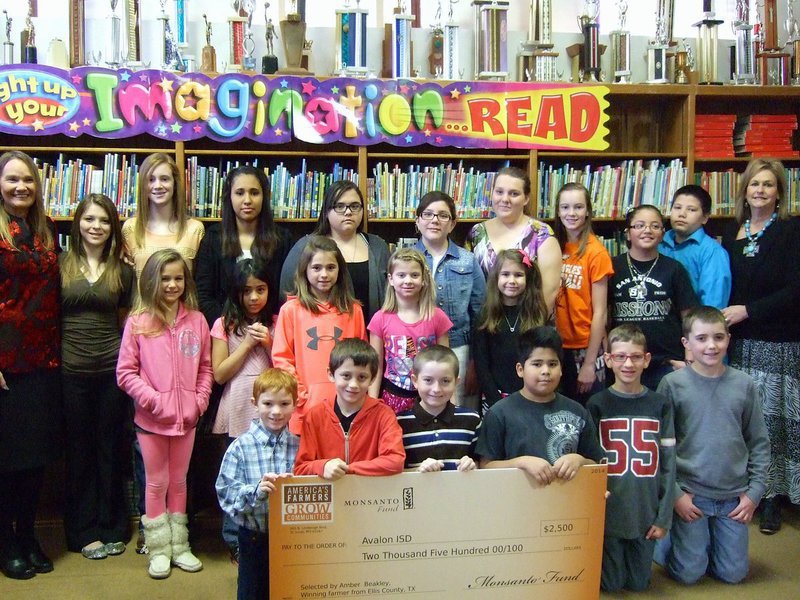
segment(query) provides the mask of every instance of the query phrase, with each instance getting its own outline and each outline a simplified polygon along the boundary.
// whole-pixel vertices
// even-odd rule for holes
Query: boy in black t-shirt
[[[504,468],[515,467],[524,470],[541,484],[546,485],[558,478],[569,480],[573,479],[581,466],[598,462],[603,456],[590,415],[580,404],[555,392],[561,380],[562,345],[560,337],[554,328],[542,325],[520,335],[517,372],[523,381],[523,389],[500,400],[487,413],[479,436],[476,452],[480,457],[480,468]]]
[[[592,396],[586,406],[599,430],[599,437],[608,463],[608,488],[611,493],[607,501],[601,580],[601,589],[612,592],[627,588],[639,592],[649,587],[655,541],[664,537],[672,522],[672,491],[675,480],[675,436],[672,404],[663,396],[642,385],[641,377],[651,358],[643,332],[636,325],[624,324],[612,330],[608,336],[609,351],[605,355],[605,361],[614,371],[615,381],[612,387]]]

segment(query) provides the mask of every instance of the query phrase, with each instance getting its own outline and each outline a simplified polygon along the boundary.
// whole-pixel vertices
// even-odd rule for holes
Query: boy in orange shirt
[[[369,343],[353,337],[337,343],[330,354],[328,373],[330,381],[334,384],[335,392],[313,406],[307,413],[303,422],[300,446],[296,459],[294,475],[314,475],[334,481],[348,474],[376,476],[397,474],[403,471],[405,456],[401,430],[393,410],[368,394],[369,387],[378,373],[378,355]]]

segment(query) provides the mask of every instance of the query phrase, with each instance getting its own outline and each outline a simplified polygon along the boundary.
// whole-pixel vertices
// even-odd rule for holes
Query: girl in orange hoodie
[[[322,236],[311,236],[301,255],[294,279],[294,293],[281,308],[276,322],[272,358],[274,367],[283,369],[295,375],[298,381],[298,401],[289,426],[292,433],[300,434],[304,413],[311,407],[307,404],[320,396],[320,391],[330,387],[327,370],[330,353],[336,342],[348,338],[367,339],[362,308],[355,298],[344,258],[333,240]]]

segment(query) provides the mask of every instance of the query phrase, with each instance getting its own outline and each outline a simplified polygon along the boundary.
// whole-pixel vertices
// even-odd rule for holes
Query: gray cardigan
[[[369,310],[364,311],[366,324],[368,324],[375,312],[381,308],[384,300],[387,282],[387,268],[389,256],[389,250],[385,241],[376,235],[367,233],[359,233],[367,244],[368,248],[369,292]],[[290,251],[281,269],[280,282],[280,289],[282,297],[293,290],[294,277],[300,257],[310,235],[306,235],[297,241]]]

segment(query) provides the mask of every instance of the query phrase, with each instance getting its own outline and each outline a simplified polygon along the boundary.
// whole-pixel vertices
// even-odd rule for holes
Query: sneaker
[[[771,535],[777,533],[781,527],[781,508],[777,497],[762,499],[760,506],[761,511],[760,524],[759,531],[766,535]]]

